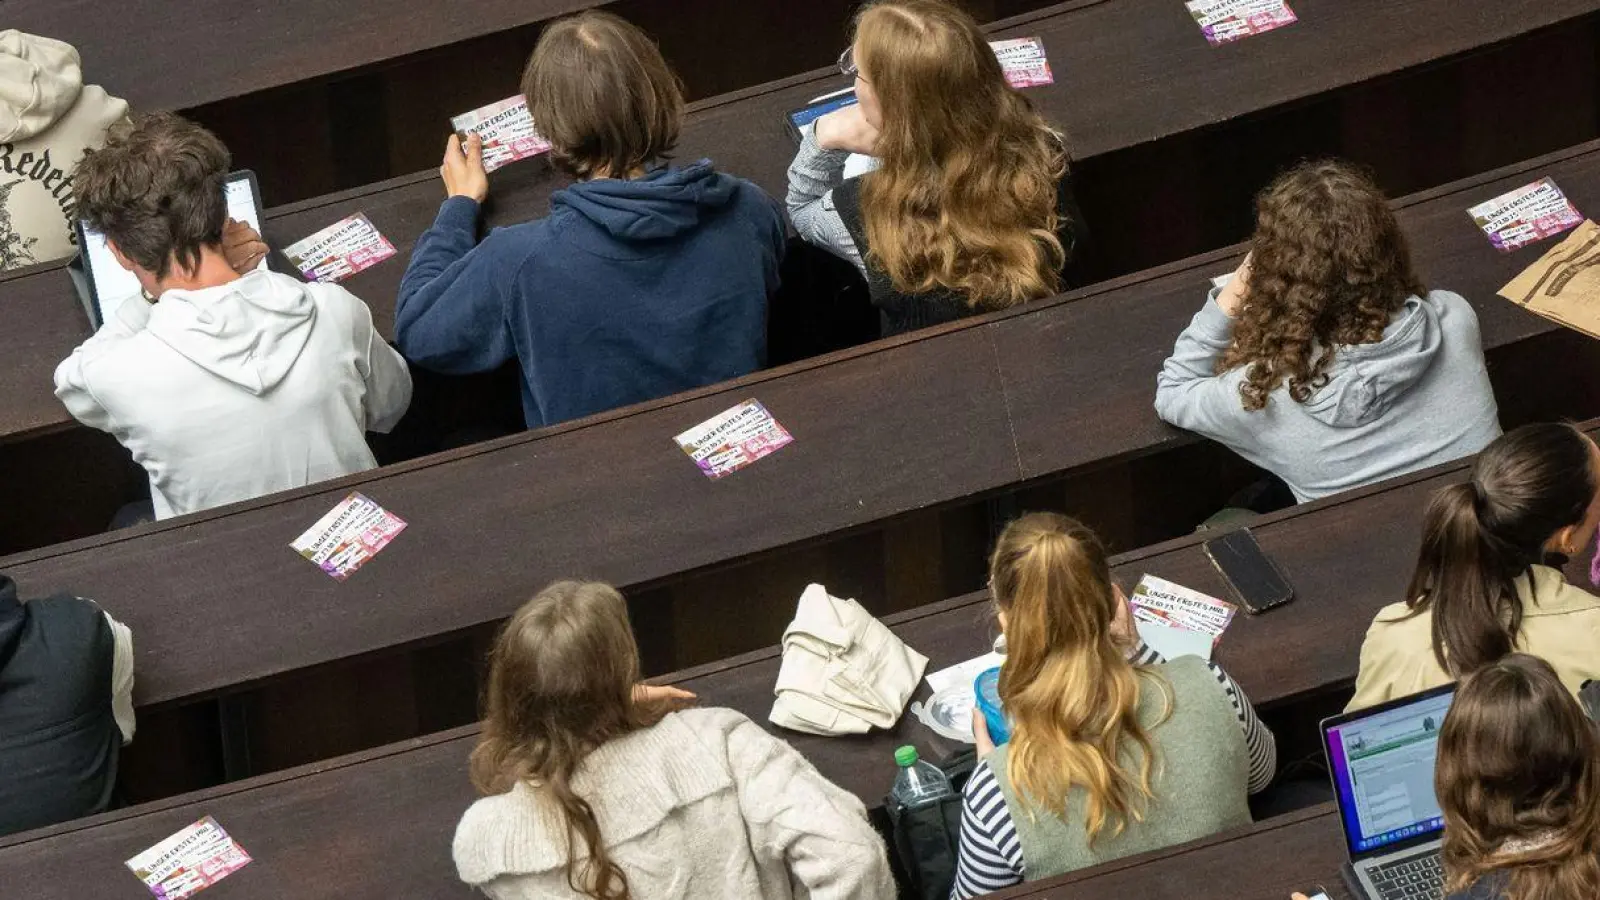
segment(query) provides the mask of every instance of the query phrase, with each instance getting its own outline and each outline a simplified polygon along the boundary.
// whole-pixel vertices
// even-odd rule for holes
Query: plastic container
[[[1000,669],[996,667],[985,671],[975,678],[974,689],[978,706],[985,720],[990,738],[996,747],[1009,742],[1009,724],[1005,716],[1003,706],[998,695],[998,684]]]
[[[954,796],[954,791],[948,779],[939,768],[920,760],[918,752],[914,746],[906,745],[895,750],[895,760],[899,768],[891,793],[892,800],[903,809],[912,809]]]

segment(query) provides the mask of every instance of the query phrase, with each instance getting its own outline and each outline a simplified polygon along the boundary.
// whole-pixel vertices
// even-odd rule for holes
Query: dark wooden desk
[[[1020,311],[920,333],[654,403],[168,522],[12,556],[0,562],[30,596],[67,588],[100,599],[140,635],[139,703],[146,706],[238,689],[287,672],[441,638],[505,617],[532,591],[554,578],[579,573],[634,587],[1008,487],[1031,478],[1183,446],[1195,438],[1157,422],[1150,403],[1159,362],[1203,295],[1207,277],[1227,268],[1229,253],[1219,253]],[[1476,302],[1508,421],[1529,407],[1566,401],[1569,415],[1592,415],[1588,381],[1550,376],[1554,366],[1590,366],[1593,343],[1577,338],[1563,360],[1534,359],[1540,380],[1500,363],[1538,334],[1564,340],[1569,334],[1494,297],[1492,292],[1543,248],[1503,256],[1493,250],[1464,213],[1466,206],[1542,174],[1553,174],[1582,209],[1600,204],[1600,146],[1587,146],[1403,203],[1423,268]],[[332,581],[287,548],[288,542],[356,487],[408,520],[412,526],[389,550],[345,584]],[[793,445],[732,478],[709,482],[681,455],[670,436],[752,395],[761,399],[797,438]]]
[[[0,870],[29,884],[39,898],[93,896],[128,875],[119,862],[202,815],[214,815],[258,859],[227,886],[240,897],[279,896],[288,880],[315,897],[388,897],[402,884],[412,896],[464,896],[449,859],[449,839],[456,819],[473,798],[464,765],[477,731],[465,728],[0,841]],[[1284,568],[1298,590],[1295,602],[1257,618],[1238,618],[1224,637],[1218,657],[1259,706],[1269,709],[1347,684],[1354,675],[1360,642],[1371,614],[1401,592],[1416,545],[1419,519],[1428,493],[1463,477],[1465,461],[1270,516],[1253,526],[1264,547]],[[1076,897],[1135,896],[1285,900],[1288,890],[1320,882],[1336,890],[1342,853],[1336,823],[1325,808],[1276,819],[1246,830],[1016,890],[1004,897]],[[909,742],[940,755],[952,748],[907,716],[892,730],[847,739],[784,734],[826,775],[873,806],[888,792],[893,747]],[[981,592],[889,618],[897,634],[931,659],[930,671],[982,653],[990,643],[989,604]],[[695,691],[706,703],[730,706],[764,722],[779,664],[776,647],[662,678]],[[1117,576],[1129,584],[1148,571],[1206,591],[1221,592],[1195,537],[1115,558]],[[1251,875],[1241,881],[1237,860],[1252,853]],[[1228,865],[1233,876],[1224,881],[1204,876]],[[1206,893],[1226,883],[1228,894]]]
[[[1297,6],[1300,23],[1235,45],[1211,49],[1180,5],[1164,0],[1077,0],[995,23],[996,37],[1042,35],[1057,76],[1057,84],[1028,91],[1047,118],[1063,127],[1079,160],[1094,157],[1220,122],[1502,41],[1600,10],[1598,0],[1311,0]],[[88,332],[59,266],[43,266],[0,278],[0,442],[49,432],[72,424],[50,392],[53,368]],[[682,160],[710,156],[724,169],[750,178],[778,198],[785,192],[785,171],[794,149],[781,121],[784,112],[845,82],[837,73],[815,71],[693,104],[678,155]],[[281,247],[356,211],[365,211],[402,253],[346,284],[372,306],[382,327],[392,327],[393,303],[411,246],[431,222],[442,193],[431,171],[273,209],[266,232]],[[273,67],[236,67],[240,44],[212,37],[186,56],[193,64],[174,68],[166,56],[118,39],[102,51],[126,56],[128,66],[157,68],[174,86],[163,90],[224,91],[193,74],[208,64],[192,53],[219,54],[229,75],[218,84],[278,78]],[[492,178],[490,224],[524,221],[547,212],[549,195],[565,183],[543,159],[506,168]],[[290,28],[315,26],[320,34],[360,33],[337,51],[337,61],[378,52],[395,38],[371,27],[376,8],[350,3],[320,17],[303,14],[308,0],[273,6]],[[482,22],[453,5],[441,43],[513,17],[535,17],[593,4],[578,0],[544,0],[529,5],[473,0]],[[22,28],[89,21],[82,13],[91,0],[48,3],[28,1],[12,21]],[[263,13],[246,15],[229,7],[228,20],[215,26],[258,35]],[[273,36],[284,53],[311,46]],[[196,102],[199,95],[174,95],[168,105]],[[174,5],[141,0],[142,5],[187,10],[192,3]],[[57,33],[76,37],[85,24]],[[408,20],[414,34],[429,31]],[[267,55],[277,63],[295,57]]]

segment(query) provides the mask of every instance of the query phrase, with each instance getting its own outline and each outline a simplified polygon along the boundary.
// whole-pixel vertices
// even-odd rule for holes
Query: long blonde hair
[[[1131,664],[1111,632],[1119,600],[1112,582],[1105,549],[1093,531],[1073,519],[1054,513],[1033,513],[1010,523],[1000,536],[991,561],[991,589],[998,608],[1006,617],[1007,660],[1001,671],[998,692],[1012,725],[1007,774],[1017,791],[1033,805],[1064,816],[1069,792],[1076,787],[1085,791],[1086,830],[1091,842],[1108,825],[1115,837],[1131,821],[1142,821],[1156,767],[1152,742],[1137,716],[1144,682],[1163,692],[1166,715],[1170,714],[1172,698],[1168,685],[1154,671]],[[1123,765],[1122,754],[1131,745],[1141,753],[1136,769]]]
[[[883,270],[902,293],[921,293],[940,287],[962,293],[974,307],[1003,308],[1058,292],[1067,255],[1058,236],[1057,186],[1067,167],[1063,145],[1023,96],[1009,86],[998,61],[972,16],[941,0],[879,0],[857,16],[854,38],[855,58],[879,99],[883,120],[875,151],[882,166],[861,181],[861,209],[871,261]]]
[[[563,581],[548,586],[514,614],[500,634],[492,651],[481,739],[470,758],[470,773],[475,786],[484,794],[505,793],[521,782],[551,796],[560,806],[567,823],[567,881],[573,890],[598,900],[628,900],[631,896],[624,872],[609,856],[591,806],[572,789],[571,781],[582,759],[602,744],[658,723],[668,710],[662,704],[636,702],[632,692],[640,677],[639,657],[622,596],[606,583]],[[575,865],[580,849],[588,850],[583,867]]]
[[[1595,727],[1546,661],[1526,654],[1511,654],[1478,670],[1463,681],[1440,730],[1435,777],[1437,795],[1445,820],[1442,852],[1448,890],[1459,891],[1494,872],[1505,874],[1504,895],[1522,900],[1570,900],[1600,896],[1600,742]]]

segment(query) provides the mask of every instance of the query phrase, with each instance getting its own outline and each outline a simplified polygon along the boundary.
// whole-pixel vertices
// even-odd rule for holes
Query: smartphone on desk
[[[1249,528],[1243,528],[1204,543],[1202,547],[1213,565],[1223,577],[1234,599],[1250,614],[1257,614],[1290,601],[1294,597],[1293,589],[1279,567],[1263,552]]]

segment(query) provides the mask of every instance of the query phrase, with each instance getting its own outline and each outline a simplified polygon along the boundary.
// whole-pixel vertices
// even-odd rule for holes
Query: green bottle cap
[[[907,768],[912,766],[918,762],[919,756],[917,749],[911,745],[907,745],[898,748],[894,754],[896,763],[903,768]]]

